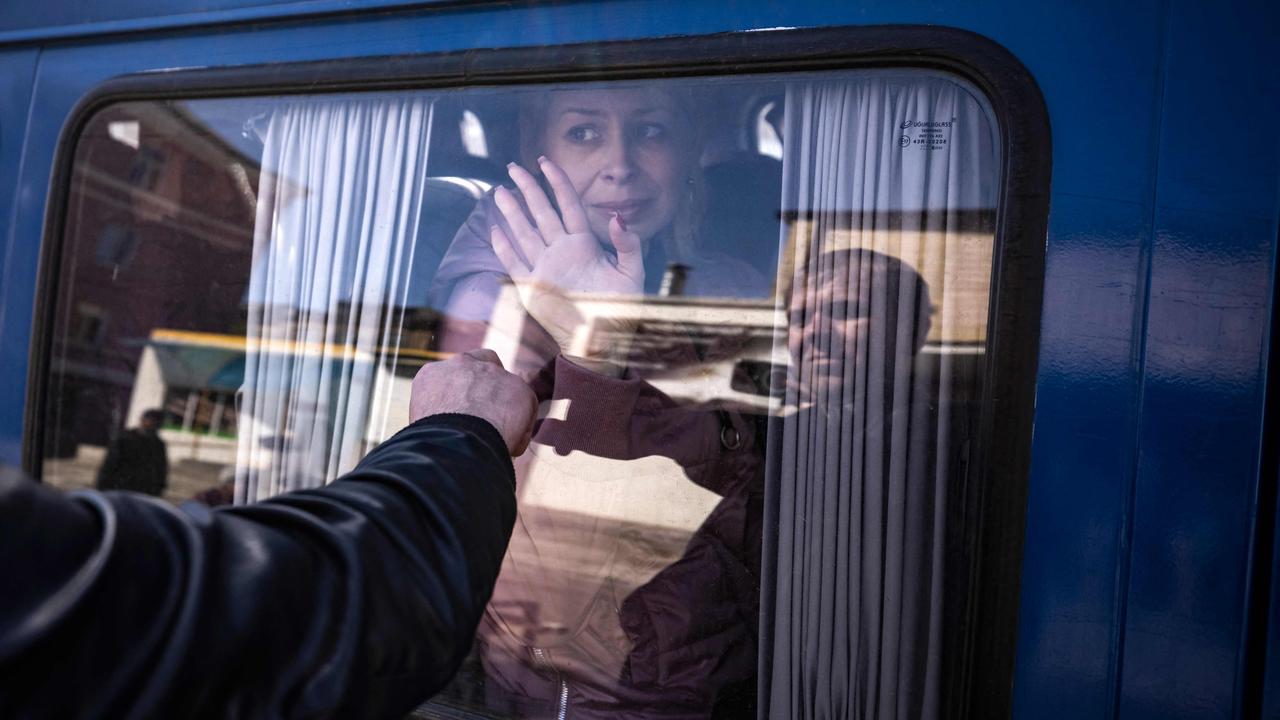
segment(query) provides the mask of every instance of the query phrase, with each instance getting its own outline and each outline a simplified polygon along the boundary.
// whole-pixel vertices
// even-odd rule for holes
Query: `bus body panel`
[[[1188,2],[1131,4],[904,2],[820,3],[631,2],[419,7],[237,23],[235,13],[286,13],[293,9],[229,1],[202,5],[181,22],[223,24],[97,36],[82,27],[76,39],[37,41],[40,21],[64,25],[71,16],[20,16],[3,30],[29,38],[0,49],[0,198],[6,198],[0,281],[0,345],[9,382],[0,387],[0,459],[19,463],[37,272],[48,198],[59,138],[81,99],[106,80],[136,73],[544,45],[799,27],[928,23],[972,30],[1008,48],[1034,75],[1051,113],[1053,169],[1037,394],[1013,698],[1016,717],[1127,718],[1240,717],[1251,690],[1245,678],[1251,572],[1258,517],[1276,509],[1257,506],[1267,361],[1280,199],[1280,145],[1274,133],[1280,94],[1271,39],[1280,9],[1257,1],[1226,10]],[[152,5],[140,1],[107,22],[143,22]],[[1271,661],[1266,701],[1275,713],[1278,672]],[[320,2],[291,4],[299,13],[333,8]]]

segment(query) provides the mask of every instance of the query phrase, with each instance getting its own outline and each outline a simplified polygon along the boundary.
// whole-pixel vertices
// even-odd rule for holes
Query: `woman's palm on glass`
[[[555,340],[563,352],[569,352],[578,329],[586,322],[584,317],[567,293],[634,295],[643,294],[645,277],[640,236],[626,229],[620,216],[615,215],[609,224],[608,242],[615,252],[611,255],[592,231],[579,195],[563,170],[543,156],[539,164],[555,196],[558,212],[531,173],[513,162],[509,167],[509,173],[528,205],[528,215],[510,190],[499,188],[493,198],[510,228],[509,233],[495,224],[489,229],[495,254],[517,286],[522,303],[528,312]]]

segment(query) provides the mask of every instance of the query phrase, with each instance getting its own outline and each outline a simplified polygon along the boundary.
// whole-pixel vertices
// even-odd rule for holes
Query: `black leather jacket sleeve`
[[[11,474],[0,479],[0,717],[243,718],[400,717],[448,681],[468,650],[505,552],[515,516],[514,476],[506,448],[496,430],[482,419],[461,415],[439,415],[412,424],[369,454],[352,472],[325,488],[292,493],[252,505],[212,511],[192,503],[177,508],[139,494],[85,491],[65,495]]]

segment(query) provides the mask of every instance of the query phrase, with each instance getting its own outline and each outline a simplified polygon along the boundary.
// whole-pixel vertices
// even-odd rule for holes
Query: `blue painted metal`
[[[1272,576],[1269,594],[1269,604],[1266,615],[1268,625],[1266,639],[1265,665],[1262,682],[1261,717],[1270,720],[1280,719],[1280,573]],[[1276,504],[1269,508],[1259,508],[1259,512],[1271,511],[1276,521],[1272,547],[1272,561],[1280,557],[1280,497],[1276,497]],[[1280,487],[1280,473],[1273,480]],[[1278,309],[1273,305],[1273,314]],[[1277,296],[1273,293],[1273,303]],[[1276,378],[1272,377],[1270,381],[1275,382]]]
[[[1280,109],[1280,76],[1271,67],[1275,54],[1270,35],[1280,17],[1274,5],[1259,14],[1228,13],[1197,2],[1175,4],[1168,18],[1163,67],[1164,88],[1150,244],[1150,278],[1138,424],[1138,463],[1134,489],[1119,715],[1126,718],[1225,718],[1237,713],[1244,674],[1241,652],[1247,630],[1248,571],[1259,466],[1272,257],[1276,234],[1276,194],[1280,145],[1269,121]]]
[[[380,9],[428,6],[443,0],[367,0],[357,3],[347,0],[205,0],[176,4],[167,0],[118,0],[111,3],[82,4],[30,3],[8,8],[0,20],[0,43],[28,43],[91,36],[287,19],[294,21],[307,17],[374,12]]]
[[[12,285],[12,293],[6,293],[0,304],[0,328],[11,326],[10,317],[21,317],[18,323],[30,319],[35,291],[35,275],[30,272],[7,272],[14,262],[11,250],[19,244],[13,220],[18,215],[20,202],[18,185],[23,165],[25,132],[28,125],[28,111],[39,52],[35,49],[4,50],[0,48],[0,166],[0,230],[3,246],[0,250],[0,275],[7,289]],[[0,412],[0,463],[16,464],[21,460],[22,412]],[[0,368],[4,368],[8,385],[22,385],[17,379],[25,375],[27,347],[3,345],[0,349]],[[43,197],[27,198],[27,205],[43,203]]]
[[[1122,541],[1130,499],[1127,481],[1134,463],[1133,426],[1136,317],[1140,307],[1145,266],[1142,249],[1148,216],[1141,203],[1055,193],[1052,201],[1032,472],[1029,491],[1014,703],[1015,716],[1029,718],[1109,718],[1119,666]]]
[[[78,100],[103,80],[135,72],[747,30],[774,27],[900,23],[944,24],[980,32],[1007,47],[1036,77],[1050,110],[1055,148],[1036,415],[1014,691],[1017,718],[1227,718],[1240,716],[1252,532],[1255,508],[1269,316],[1280,210],[1280,145],[1273,130],[1280,116],[1280,81],[1272,39],[1280,14],[1275,3],[1247,0],[1221,5],[1176,0],[1123,3],[873,0],[835,5],[814,0],[769,3],[635,0],[531,6],[381,2],[373,13],[334,0],[272,4],[222,0],[187,3],[190,13],[154,18],[155,0],[136,0],[73,31],[65,14],[28,12],[0,25],[0,224],[4,228],[0,272],[0,357],[9,381],[0,387],[0,461],[17,461],[35,275],[51,168],[60,129]],[[1273,605],[1265,700],[1268,717],[1280,717],[1280,607]],[[271,16],[311,12],[305,22],[261,22]],[[79,33],[76,42],[39,40]]]

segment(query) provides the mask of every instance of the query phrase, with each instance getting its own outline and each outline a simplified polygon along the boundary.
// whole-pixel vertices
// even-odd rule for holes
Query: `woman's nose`
[[[614,182],[624,182],[632,177],[635,172],[631,144],[625,137],[615,136],[604,148],[605,155],[602,175],[607,179]]]

